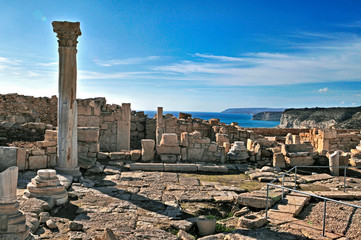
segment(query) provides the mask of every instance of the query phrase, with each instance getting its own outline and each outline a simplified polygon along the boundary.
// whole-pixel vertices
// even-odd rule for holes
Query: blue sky
[[[74,1],[14,0],[0,2],[0,93],[18,93],[37,96],[57,95],[58,63],[57,39],[51,25],[51,21],[80,21],[82,34],[78,40],[78,98],[106,97],[109,103],[130,102],[135,110],[155,110],[157,106],[163,106],[165,110],[198,111],[220,111],[232,107],[304,107],[361,106],[361,1],[297,1],[293,0],[205,1],[168,0],[150,1]]]

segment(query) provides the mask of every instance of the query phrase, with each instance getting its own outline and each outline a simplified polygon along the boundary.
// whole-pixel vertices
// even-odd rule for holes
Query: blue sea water
[[[278,121],[268,121],[250,120],[252,119],[252,115],[242,114],[231,114],[227,113],[211,112],[185,112],[192,114],[193,119],[194,118],[199,118],[203,119],[208,120],[212,118],[219,118],[221,122],[228,124],[230,124],[233,122],[237,122],[241,127],[258,128],[271,128],[276,126],[281,123]],[[156,111],[144,111],[144,113],[150,117],[154,117],[156,113]],[[179,113],[180,112],[174,111],[164,111],[164,114],[170,113],[171,114],[177,117],[178,117]]]

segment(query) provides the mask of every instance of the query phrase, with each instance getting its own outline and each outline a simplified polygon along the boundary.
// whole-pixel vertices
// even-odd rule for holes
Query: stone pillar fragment
[[[154,153],[155,141],[151,139],[143,139],[141,140],[142,150],[142,161],[146,162],[147,161],[153,161],[154,159]]]
[[[286,136],[285,140],[285,144],[292,144],[293,143],[292,134],[290,133],[289,132]]]
[[[334,166],[338,167],[339,165],[339,151],[335,151],[333,152],[328,152],[327,155],[329,159],[329,166]],[[339,176],[339,168],[330,167],[330,173],[334,176]]]
[[[292,140],[293,144],[300,144],[301,143],[300,140],[300,136],[298,135],[292,135]]]
[[[156,145],[159,146],[162,138],[162,134],[164,133],[165,123],[164,125],[163,112],[163,107],[158,107],[157,112],[157,119],[156,136]]]
[[[19,203],[17,202],[16,195],[18,175],[18,167],[11,167],[0,173],[0,239],[8,240],[13,239],[20,240],[31,239],[29,235],[29,229],[25,223],[25,217],[22,212],[19,211]]]
[[[79,22],[61,22],[55,21],[52,23],[53,27],[53,31],[57,33],[59,48],[59,89],[58,112],[58,165],[57,172],[79,177],[81,174],[79,170],[78,162],[77,139],[77,103],[76,99],[77,77],[77,65],[76,60],[77,48],[77,39],[81,34]]]
[[[121,116],[120,121],[117,122],[117,151],[131,150],[130,149],[130,139],[131,119],[131,107],[130,103],[123,103],[122,106]]]

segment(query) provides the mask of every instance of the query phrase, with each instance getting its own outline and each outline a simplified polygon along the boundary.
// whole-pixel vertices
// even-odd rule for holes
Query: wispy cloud
[[[228,56],[199,53],[191,54],[191,59],[164,65],[156,66],[151,69],[154,71],[165,73],[174,73],[183,77],[187,77],[195,79],[204,80],[214,85],[239,86],[264,86],[309,83],[317,83],[343,81],[360,81],[361,77],[361,37],[357,36],[350,38],[345,38],[344,35],[335,33],[333,37],[320,34],[314,34],[315,38],[319,37],[319,41],[314,42],[302,45],[287,53],[269,52],[254,52],[244,53],[239,56]]]
[[[326,87],[324,88],[322,88],[317,91],[320,93],[324,93],[329,91],[330,90]]]
[[[58,62],[48,62],[46,63],[38,63],[35,65],[47,67],[53,66],[57,66],[58,64]]]
[[[105,67],[107,67],[119,65],[132,65],[144,63],[144,62],[149,61],[159,60],[162,57],[158,56],[149,56],[147,57],[138,57],[122,59],[104,60],[95,59],[94,61],[97,65]]]

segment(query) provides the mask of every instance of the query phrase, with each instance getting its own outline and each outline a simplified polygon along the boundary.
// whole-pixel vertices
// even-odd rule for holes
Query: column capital
[[[78,43],[77,39],[81,34],[80,27],[80,23],[78,22],[56,21],[52,21],[53,31],[57,33],[59,47],[72,47],[76,48]]]

